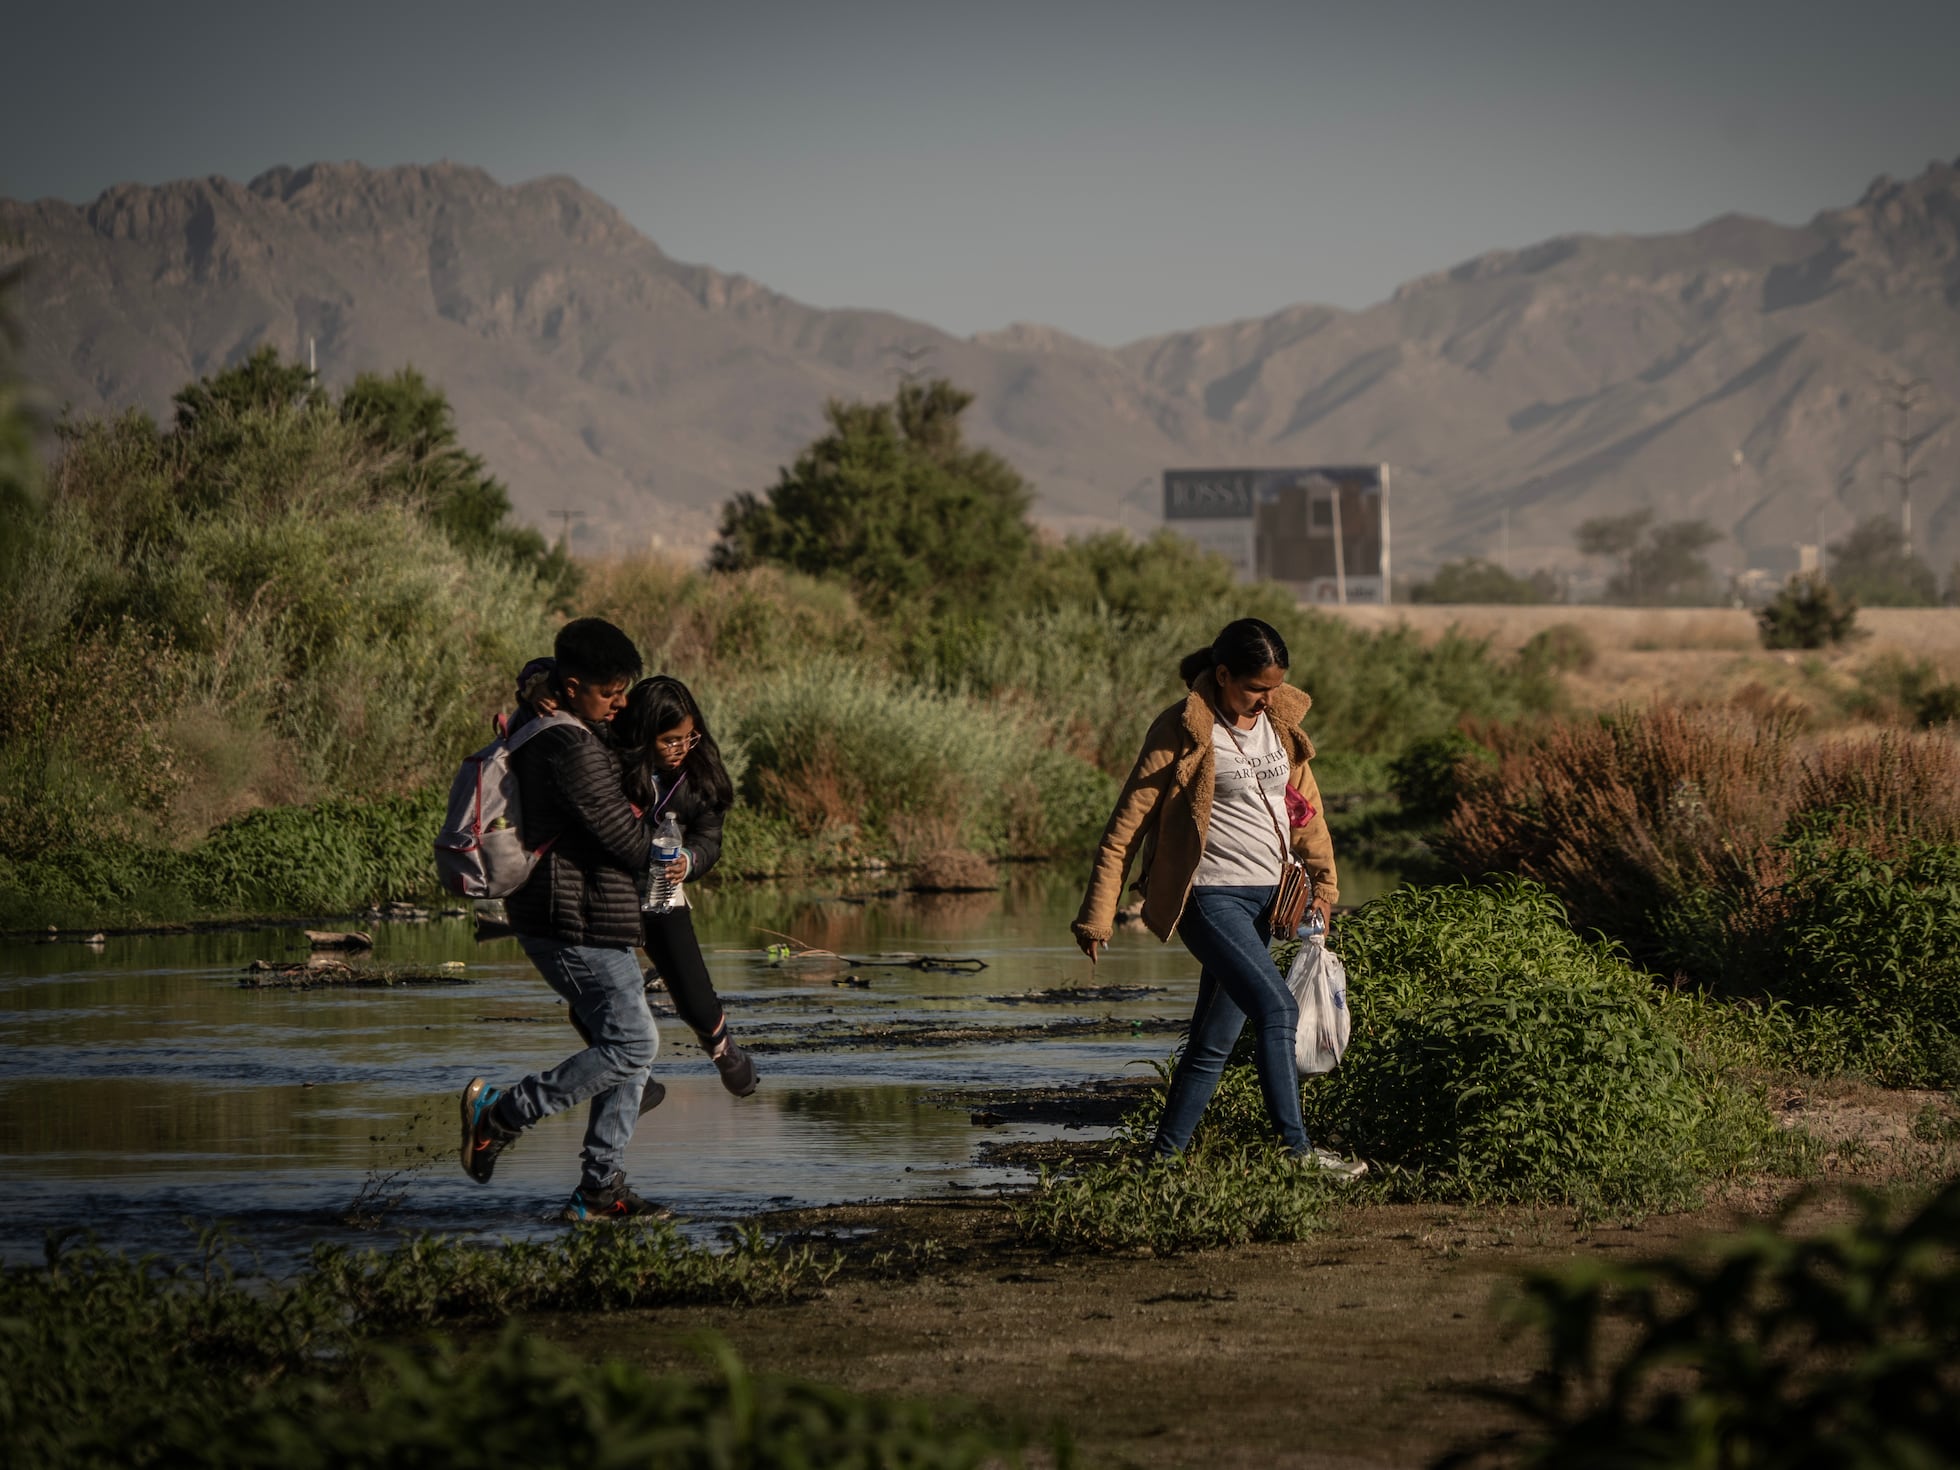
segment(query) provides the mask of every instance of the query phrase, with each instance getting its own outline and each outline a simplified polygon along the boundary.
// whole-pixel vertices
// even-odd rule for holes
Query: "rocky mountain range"
[[[1650,506],[1660,517],[1704,516],[1733,539],[1713,560],[1837,537],[1863,516],[1898,507],[1899,436],[1912,438],[1914,544],[1942,570],[1960,554],[1960,168],[1936,163],[1911,181],[1876,180],[1858,202],[1795,227],[1728,215],[1685,234],[1570,237],[1483,256],[1415,282],[1362,312],[1310,305],[1107,349],[1037,325],[963,338],[885,312],[815,309],[746,278],[671,259],[604,201],[566,177],[503,186],[479,169],[446,163],[386,169],[332,163],[272,170],[245,184],[217,178],[111,188],[89,204],[0,201],[0,236],[33,259],[21,307],[24,368],[57,402],[84,413],[136,405],[163,414],[175,389],[268,343],[303,360],[310,349],[326,382],[412,363],[449,393],[464,437],[509,484],[520,516],[572,536],[575,549],[704,548],[729,494],[763,487],[821,427],[825,399],[886,397],[904,376],[946,376],[977,393],[970,435],[1008,457],[1035,485],[1039,519],[1061,530],[1156,526],[1166,467],[1381,462],[1392,464],[1397,568],[1414,572],[1447,557],[1508,553],[1514,568],[1577,564],[1570,533],[1583,518]],[[1916,383],[1903,431],[1887,381]],[[1312,241],[1302,241],[1301,280],[1312,280]]]

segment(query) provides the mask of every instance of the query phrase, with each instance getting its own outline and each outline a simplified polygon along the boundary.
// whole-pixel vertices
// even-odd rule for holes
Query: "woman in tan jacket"
[[[1284,682],[1290,656],[1280,632],[1259,619],[1236,620],[1179,666],[1191,693],[1154,720],[1101,840],[1087,892],[1072,930],[1092,960],[1110,937],[1123,879],[1139,857],[1144,923],[1164,942],[1175,931],[1202,966],[1198,997],[1185,1045],[1172,1077],[1152,1153],[1165,1158],[1184,1150],[1248,1018],[1256,1030],[1255,1061],[1268,1114],[1282,1143],[1298,1157],[1347,1176],[1367,1168],[1311,1146],[1302,1123],[1294,1046],[1298,1009],[1269,953],[1264,921],[1289,846],[1312,879],[1312,909],[1323,925],[1338,893],[1332,844],[1309,763],[1314,749],[1300,725],[1311,698]]]

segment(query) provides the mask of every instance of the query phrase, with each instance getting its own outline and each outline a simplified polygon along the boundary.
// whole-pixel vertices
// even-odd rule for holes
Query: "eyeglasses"
[[[679,736],[657,737],[653,743],[656,750],[664,754],[682,754],[694,748],[702,738],[698,731],[683,737]]]

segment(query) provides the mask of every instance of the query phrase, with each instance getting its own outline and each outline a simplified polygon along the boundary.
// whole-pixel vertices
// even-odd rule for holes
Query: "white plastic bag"
[[[1351,1022],[1346,1000],[1346,974],[1343,962],[1318,939],[1304,939],[1287,976],[1287,985],[1300,1008],[1295,1045],[1296,1066],[1302,1075],[1331,1072],[1338,1064],[1350,1037]]]

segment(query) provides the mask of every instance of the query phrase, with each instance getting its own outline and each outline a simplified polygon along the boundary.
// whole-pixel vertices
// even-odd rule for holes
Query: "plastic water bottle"
[[[673,908],[679,884],[673,876],[672,864],[678,859],[682,846],[682,833],[674,814],[668,811],[661,818],[652,835],[650,870],[645,909],[661,913]]]

